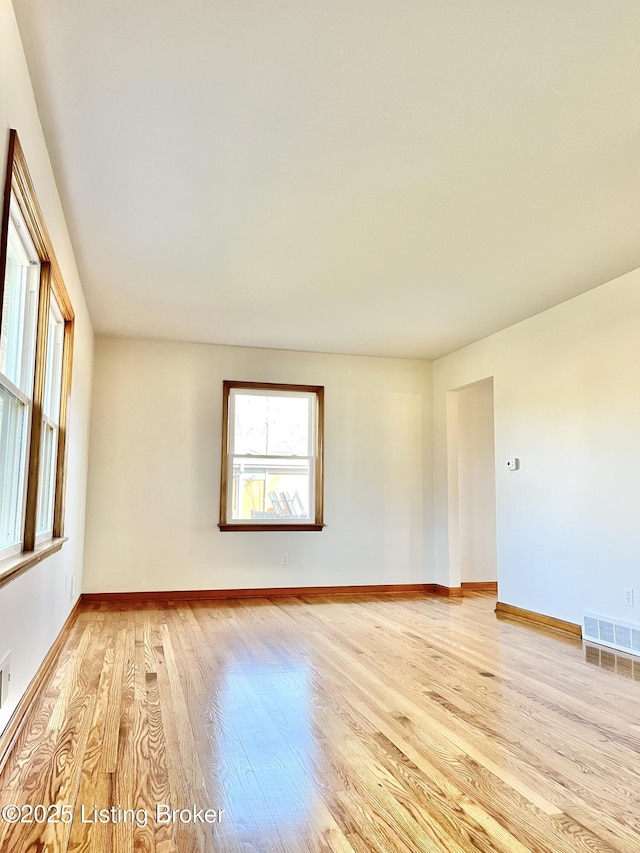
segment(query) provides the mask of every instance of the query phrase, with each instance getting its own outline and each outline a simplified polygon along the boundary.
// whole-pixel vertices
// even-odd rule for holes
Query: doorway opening
[[[494,395],[493,376],[449,392],[447,418],[449,505],[449,586],[461,586],[463,593],[475,591],[497,592],[496,499],[495,469]]]

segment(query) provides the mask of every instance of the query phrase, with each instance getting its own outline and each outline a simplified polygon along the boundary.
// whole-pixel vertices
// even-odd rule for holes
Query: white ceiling
[[[13,0],[50,152],[95,327],[97,332],[302,350],[434,358],[640,266],[640,3],[636,0],[483,0],[271,0]]]

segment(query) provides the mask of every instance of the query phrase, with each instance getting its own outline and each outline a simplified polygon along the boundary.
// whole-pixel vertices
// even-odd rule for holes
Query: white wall
[[[491,378],[452,392],[457,395],[458,498],[460,579],[462,583],[493,581],[497,580],[496,549],[495,467],[494,437],[493,384]]]
[[[639,622],[639,612],[623,605],[623,587],[640,588],[640,454],[638,450],[640,419],[640,269],[437,361],[434,365],[434,454],[436,575],[440,584],[457,585],[448,560],[447,403],[448,391],[489,376],[494,376],[498,578],[501,601],[570,621],[581,622],[584,609]],[[522,469],[508,473],[506,459],[519,456]]]
[[[37,113],[33,93],[10,0],[0,0],[0,168],[4,183],[9,129],[17,128],[49,232],[76,315],[73,380],[69,413],[69,446],[67,480],[66,534],[70,538],[62,550],[0,589],[0,660],[9,649],[12,656],[10,700],[0,712],[0,733],[58,634],[74,603],[65,589],[65,574],[69,586],[71,577],[75,578],[76,598],[80,591],[82,579],[85,499],[93,349],[93,334],[72,250]]]
[[[431,365],[424,362],[98,337],[96,341],[84,588],[86,592],[409,583],[432,582],[431,425]],[[219,532],[220,464],[222,383],[224,379],[325,385],[325,529],[321,532]],[[281,553],[289,553],[289,567],[281,566]]]

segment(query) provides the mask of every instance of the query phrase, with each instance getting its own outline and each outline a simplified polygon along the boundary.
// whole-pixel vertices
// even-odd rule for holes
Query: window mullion
[[[43,413],[43,402],[47,346],[49,305],[51,285],[50,264],[42,261],[38,306],[37,334],[35,352],[35,368],[28,468],[24,533],[24,551],[33,551],[36,543],[37,506]]]

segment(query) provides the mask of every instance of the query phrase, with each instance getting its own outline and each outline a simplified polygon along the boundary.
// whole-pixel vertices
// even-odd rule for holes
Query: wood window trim
[[[325,525],[323,519],[324,514],[323,485],[324,466],[323,462],[324,452],[324,386],[293,384],[267,383],[223,380],[222,441],[220,503],[220,520],[218,526],[222,532],[257,532],[276,531],[299,532],[322,531]],[[227,518],[227,511],[229,431],[229,399],[231,391],[237,389],[257,390],[314,394],[317,402],[316,412],[315,498],[315,519],[306,523],[272,523],[230,522]]]
[[[23,552],[33,552],[36,544],[38,489],[42,426],[45,368],[47,346],[49,301],[51,292],[49,262],[41,258],[41,269],[38,305],[37,331],[35,357],[35,369],[26,489],[26,503],[24,527]]]
[[[74,327],[75,316],[37,197],[21,144],[16,129],[10,129],[0,236],[0,323],[4,296],[4,282],[7,259],[8,233],[11,199],[13,195],[21,212],[41,263],[41,274],[39,291],[34,380],[26,487],[26,504],[23,537],[23,552],[18,558],[24,557],[26,563],[31,564],[27,555],[42,554],[51,543],[61,542],[54,550],[58,550],[64,540],[64,519],[67,449],[67,429],[68,403],[71,387]],[[56,464],[52,539],[36,547],[37,501],[47,339],[49,299],[51,295],[55,298],[64,321],[63,364]],[[13,563],[16,558],[7,558],[0,563],[0,579],[4,577],[6,566]]]
[[[35,546],[34,550],[28,552],[24,551],[21,553],[5,559],[0,564],[0,589],[26,571],[61,549],[64,544],[68,541],[68,537],[54,537]]]

